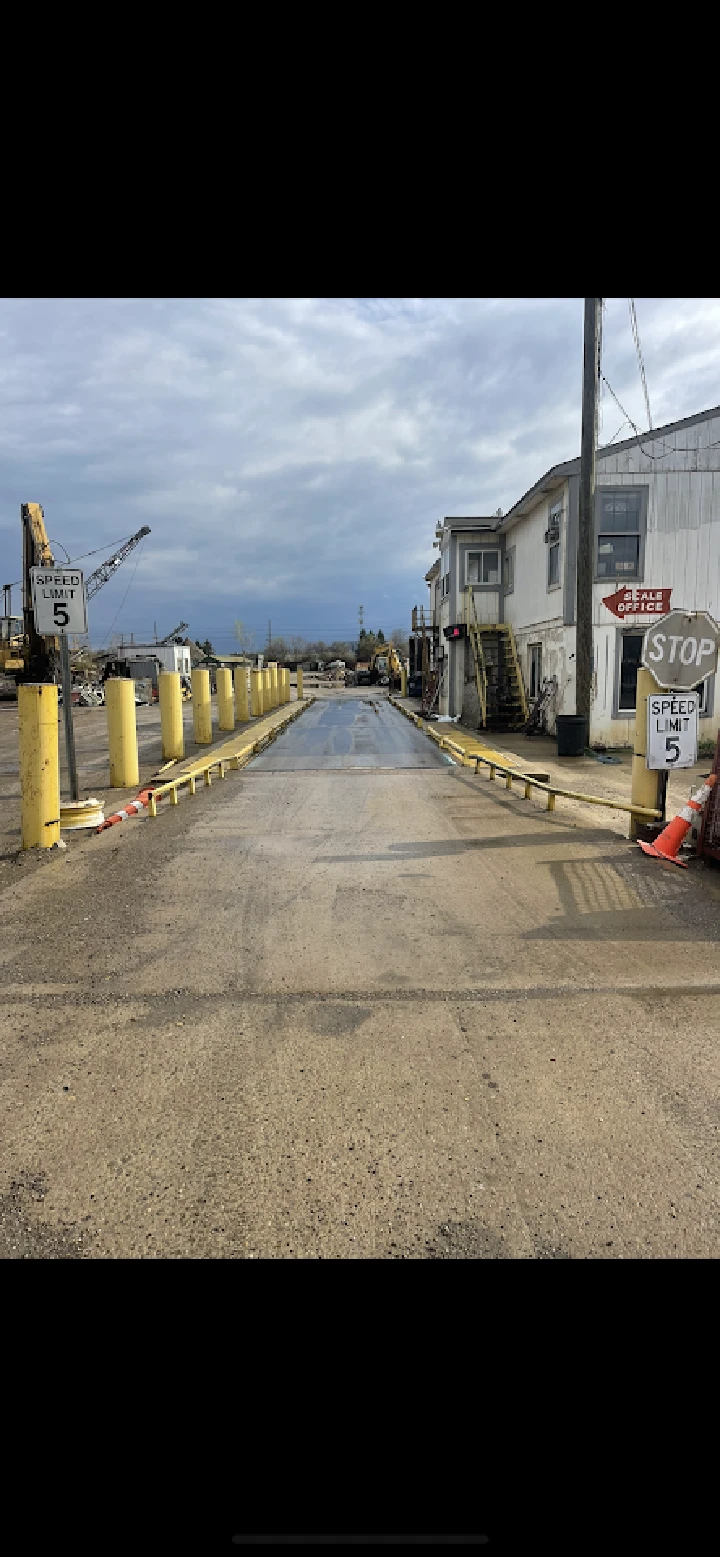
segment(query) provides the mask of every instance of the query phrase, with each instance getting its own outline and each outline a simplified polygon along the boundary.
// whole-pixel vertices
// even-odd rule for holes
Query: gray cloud
[[[151,524],[152,536],[90,605],[92,641],[101,642],[119,611],[115,628],[141,635],[184,618],[198,636],[212,635],[228,646],[236,616],[264,632],[269,615],[276,630],[332,635],[351,633],[361,601],[368,625],[407,625],[412,604],[423,600],[435,521],[447,513],[490,513],[510,506],[550,464],[579,452],[583,314],[581,299],[39,299],[0,302],[0,581],[20,576],[19,504],[30,499],[43,503],[50,534],[75,556]],[[719,401],[716,364],[720,333],[720,303],[713,299],[639,299],[637,305],[655,424],[693,413]],[[625,299],[607,300],[603,368],[629,415],[644,428],[645,412]],[[623,417],[605,393],[601,437],[609,441]]]

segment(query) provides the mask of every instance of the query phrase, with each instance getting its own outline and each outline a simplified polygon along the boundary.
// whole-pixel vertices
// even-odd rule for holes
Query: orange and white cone
[[[680,858],[678,852],[684,838],[698,813],[701,813],[716,781],[716,775],[710,775],[704,784],[681,810],[652,844],[639,840],[639,845],[645,853],[666,859],[687,869],[686,861]]]
[[[151,785],[140,791],[138,796],[134,802],[130,803],[123,809],[106,820],[95,829],[98,833],[147,808],[148,797],[154,786]]]

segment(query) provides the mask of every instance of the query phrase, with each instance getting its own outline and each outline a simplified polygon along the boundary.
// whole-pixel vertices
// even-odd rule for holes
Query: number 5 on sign
[[[666,770],[693,767],[697,760],[698,718],[699,700],[697,692],[651,695],[647,702],[648,722],[646,756],[647,769]]]

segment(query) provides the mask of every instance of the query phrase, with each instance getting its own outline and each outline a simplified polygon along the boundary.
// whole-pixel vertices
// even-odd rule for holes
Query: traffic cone
[[[646,853],[666,859],[687,869],[687,863],[679,857],[679,848],[696,815],[702,811],[716,781],[716,776],[711,774],[703,785],[667,826],[652,845],[638,840],[640,848]]]

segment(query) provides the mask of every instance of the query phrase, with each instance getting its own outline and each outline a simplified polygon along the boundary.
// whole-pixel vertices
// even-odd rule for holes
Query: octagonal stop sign
[[[641,664],[649,670],[660,687],[675,690],[690,690],[715,672],[720,641],[720,627],[709,613],[672,610],[653,624],[644,635]]]

